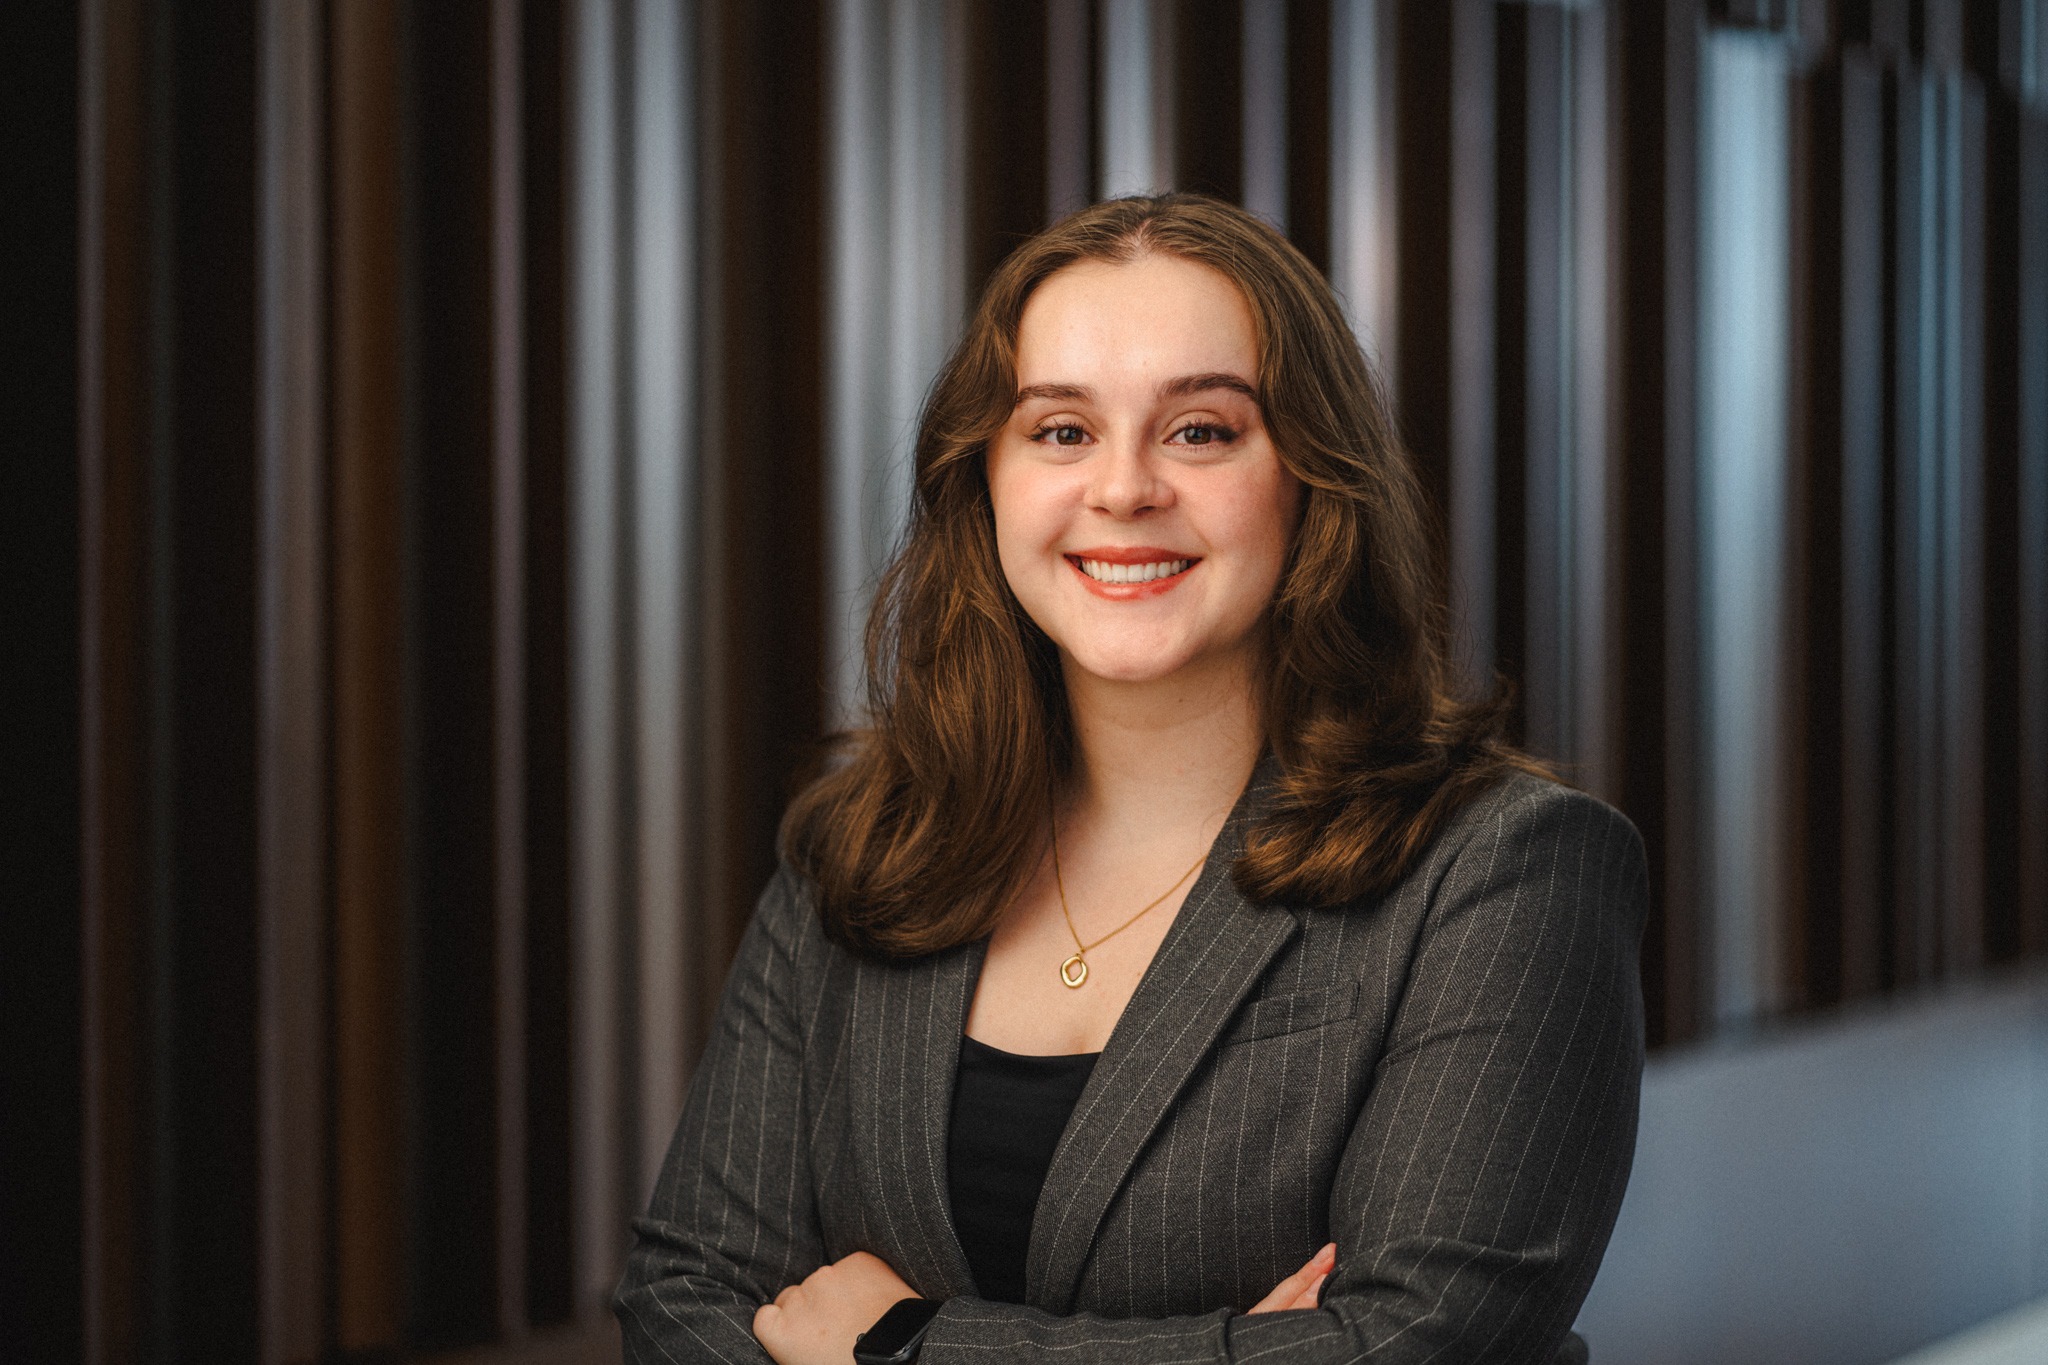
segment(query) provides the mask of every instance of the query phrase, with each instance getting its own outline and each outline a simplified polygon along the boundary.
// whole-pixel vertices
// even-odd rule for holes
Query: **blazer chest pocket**
[[[1357,1012],[1360,988],[1359,983],[1353,982],[1336,987],[1257,998],[1242,1007],[1220,1041],[1224,1046],[1293,1034],[1351,1019]]]

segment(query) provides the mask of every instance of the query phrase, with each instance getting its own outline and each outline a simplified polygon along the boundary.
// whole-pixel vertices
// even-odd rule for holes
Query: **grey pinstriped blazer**
[[[749,1328],[756,1307],[824,1263],[863,1249],[880,1256],[925,1296],[948,1300],[927,1335],[923,1362],[1547,1362],[1558,1352],[1597,1268],[1624,1191],[1633,1149],[1643,1042],[1636,956],[1647,887],[1643,851],[1632,825],[1598,800],[1534,777],[1512,776],[1458,815],[1399,887],[1374,902],[1323,912],[1254,905],[1235,892],[1227,871],[1271,784],[1270,756],[1254,776],[1100,1057],[1055,1155],[1030,1234],[1026,1306],[979,1300],[948,1211],[946,1126],[960,1038],[982,955],[979,943],[907,964],[868,961],[827,940],[804,887],[785,867],[761,896],[615,1302],[631,1362],[767,1361]],[[1330,1239],[1339,1251],[1319,1309],[1246,1316],[1243,1312]]]

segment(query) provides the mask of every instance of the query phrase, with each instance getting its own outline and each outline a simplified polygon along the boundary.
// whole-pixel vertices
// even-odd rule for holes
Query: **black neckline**
[[[1064,1054],[1018,1054],[1001,1049],[963,1033],[962,1038],[963,1053],[972,1053],[980,1060],[1017,1069],[1043,1070],[1068,1070],[1084,1064],[1092,1065],[1101,1056],[1099,1052]]]

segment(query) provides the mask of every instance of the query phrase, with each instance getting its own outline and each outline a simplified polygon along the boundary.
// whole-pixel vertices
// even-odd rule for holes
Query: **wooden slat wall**
[[[524,1331],[528,1301],[527,1010],[527,716],[527,510],[525,288],[525,95],[522,62],[526,33],[519,4],[493,5],[487,18],[490,314],[490,570],[491,676],[492,970],[495,1106],[495,1180],[493,1220],[497,1246],[493,1324],[497,1335],[516,1339]]]
[[[1467,676],[1518,684],[1525,739],[1636,819],[1657,879],[1643,975],[1653,1041],[1701,1036],[1717,999],[1703,707],[1701,472],[1699,242],[1721,208],[1700,193],[1702,47],[1729,24],[1786,47],[1791,201],[1783,606],[1785,789],[1767,815],[1788,833],[1756,999],[1813,1009],[2048,952],[2048,220],[2048,15],[2041,1],[1793,4],[1151,0],[798,0],[501,0],[87,4],[77,14],[77,76],[60,101],[79,197],[70,256],[15,263],[76,274],[74,386],[49,389],[78,445],[73,575],[44,643],[78,664],[60,774],[78,837],[23,854],[78,896],[77,968],[62,990],[34,974],[50,953],[0,953],[9,1010],[43,1010],[76,1045],[77,1153],[33,1158],[79,1207],[43,1244],[78,1246],[80,1299],[38,1360],[606,1359],[608,1293],[809,745],[850,696],[839,611],[894,530],[908,412],[973,291],[1023,234],[1112,185],[1194,185],[1252,202],[1339,281],[1380,354],[1445,531],[1443,563]]]
[[[258,141],[257,434],[257,828],[259,1253],[262,1265],[257,1354],[264,1359],[316,1359],[325,1339],[328,1220],[325,1137],[329,1124],[327,1085],[328,869],[327,485],[323,438],[327,400],[324,358],[325,284],[321,26],[314,10],[282,0],[265,0],[258,14]]]
[[[121,369],[85,364],[100,341],[124,336],[123,320],[97,308],[100,284],[121,259],[108,245],[106,216],[77,210],[117,200],[125,186],[121,167],[82,167],[81,146],[120,148],[126,138],[109,136],[108,113],[121,117],[106,66],[78,62],[81,33],[102,18],[86,4],[11,12],[7,44],[0,48],[0,165],[13,191],[0,204],[0,283],[14,345],[0,382],[9,416],[0,480],[6,591],[0,595],[0,623],[9,645],[0,663],[0,751],[6,754],[6,911],[0,923],[0,1155],[0,1313],[9,1352],[76,1351],[84,1302],[97,1299],[111,1267],[100,1255],[105,1222],[80,1216],[86,1206],[108,1211],[121,1196],[84,1179],[79,1150],[111,1068],[88,1063],[80,1043],[91,1019],[97,1038],[133,1036],[104,1013],[105,997],[85,990],[86,960],[128,960],[123,925],[103,913],[128,904],[133,868],[95,868],[86,857],[110,783],[84,771],[80,756],[123,744],[122,719],[80,701],[130,651],[105,636],[121,619],[87,620],[79,602],[93,575],[81,552],[85,526],[97,522],[117,544],[123,525],[105,526],[123,443],[121,402],[104,402]],[[93,919],[66,912],[90,902]],[[90,1258],[96,1283],[81,1283]]]
[[[392,342],[400,331],[401,179],[399,169],[400,12],[393,0],[374,0],[331,10],[329,48],[332,255],[330,480],[332,489],[333,825],[333,1212],[335,1231],[332,1293],[335,1343],[343,1351],[375,1349],[401,1339],[403,1318],[403,941],[405,784],[399,734],[403,712],[402,562],[403,354]]]
[[[153,1052],[146,1065],[144,1234],[150,1246],[144,1340],[177,1342],[185,1353],[208,1341],[227,1359],[257,1353],[264,1270],[259,1256],[258,983],[257,489],[257,34],[255,5],[244,3],[156,8],[148,16],[150,359],[149,503],[146,558],[147,762],[144,1017]]]
[[[79,504],[81,1023],[81,1292],[80,1356],[93,1363],[137,1359],[143,1337],[144,1254],[134,1234],[143,1185],[145,1031],[139,1014],[144,945],[142,914],[145,872],[141,826],[146,781],[143,584],[148,360],[144,284],[144,33],[134,0],[108,0],[80,7]],[[65,1323],[49,1335],[62,1341]]]
[[[571,1021],[568,511],[566,353],[566,115],[565,14],[559,0],[525,0],[518,8],[518,128],[501,135],[500,158],[515,136],[520,146],[517,168],[519,357],[501,353],[498,364],[507,371],[517,364],[522,472],[519,488],[523,676],[521,805],[524,950],[525,1078],[524,1150],[525,1316],[535,1327],[563,1324],[583,1310],[574,1291],[574,1261]],[[500,45],[508,30],[496,15]],[[503,83],[497,98],[511,103]],[[516,211],[501,201],[500,215]]]
[[[1653,1044],[1683,1039],[1699,1028],[1703,995],[1699,885],[1698,587],[1695,524],[1695,441],[1699,12],[1688,0],[1616,7],[1611,53],[1619,69],[1612,118],[1622,132],[1616,200],[1622,204],[1615,369],[1619,413],[1621,556],[1620,803],[1642,831],[1655,877],[1658,907],[1644,928],[1643,975],[1648,1033]]]

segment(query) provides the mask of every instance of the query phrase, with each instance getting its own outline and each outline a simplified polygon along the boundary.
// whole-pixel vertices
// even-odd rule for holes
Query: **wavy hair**
[[[1076,261],[1127,262],[1149,252],[1167,252],[1216,269],[1240,289],[1255,319],[1260,409],[1280,459],[1305,487],[1302,516],[1270,609],[1263,703],[1265,741],[1279,762],[1278,791],[1229,873],[1253,901],[1329,908],[1376,895],[1398,881],[1450,816],[1508,770],[1546,771],[1503,739],[1503,695],[1468,701],[1454,691],[1429,510],[1379,384],[1325,279],[1282,235],[1249,213],[1203,195],[1108,200],[1068,216],[1019,246],[991,277],[967,329],[930,390],[916,436],[913,498],[906,537],[882,579],[865,638],[868,726],[829,738],[823,770],[791,803],[780,830],[783,856],[816,886],[827,930],[859,950],[890,957],[921,956],[987,935],[1042,853],[1053,785],[1070,771],[1074,740],[1056,648],[1016,601],[999,566],[984,454],[1015,408],[1018,323],[1033,289]]]

